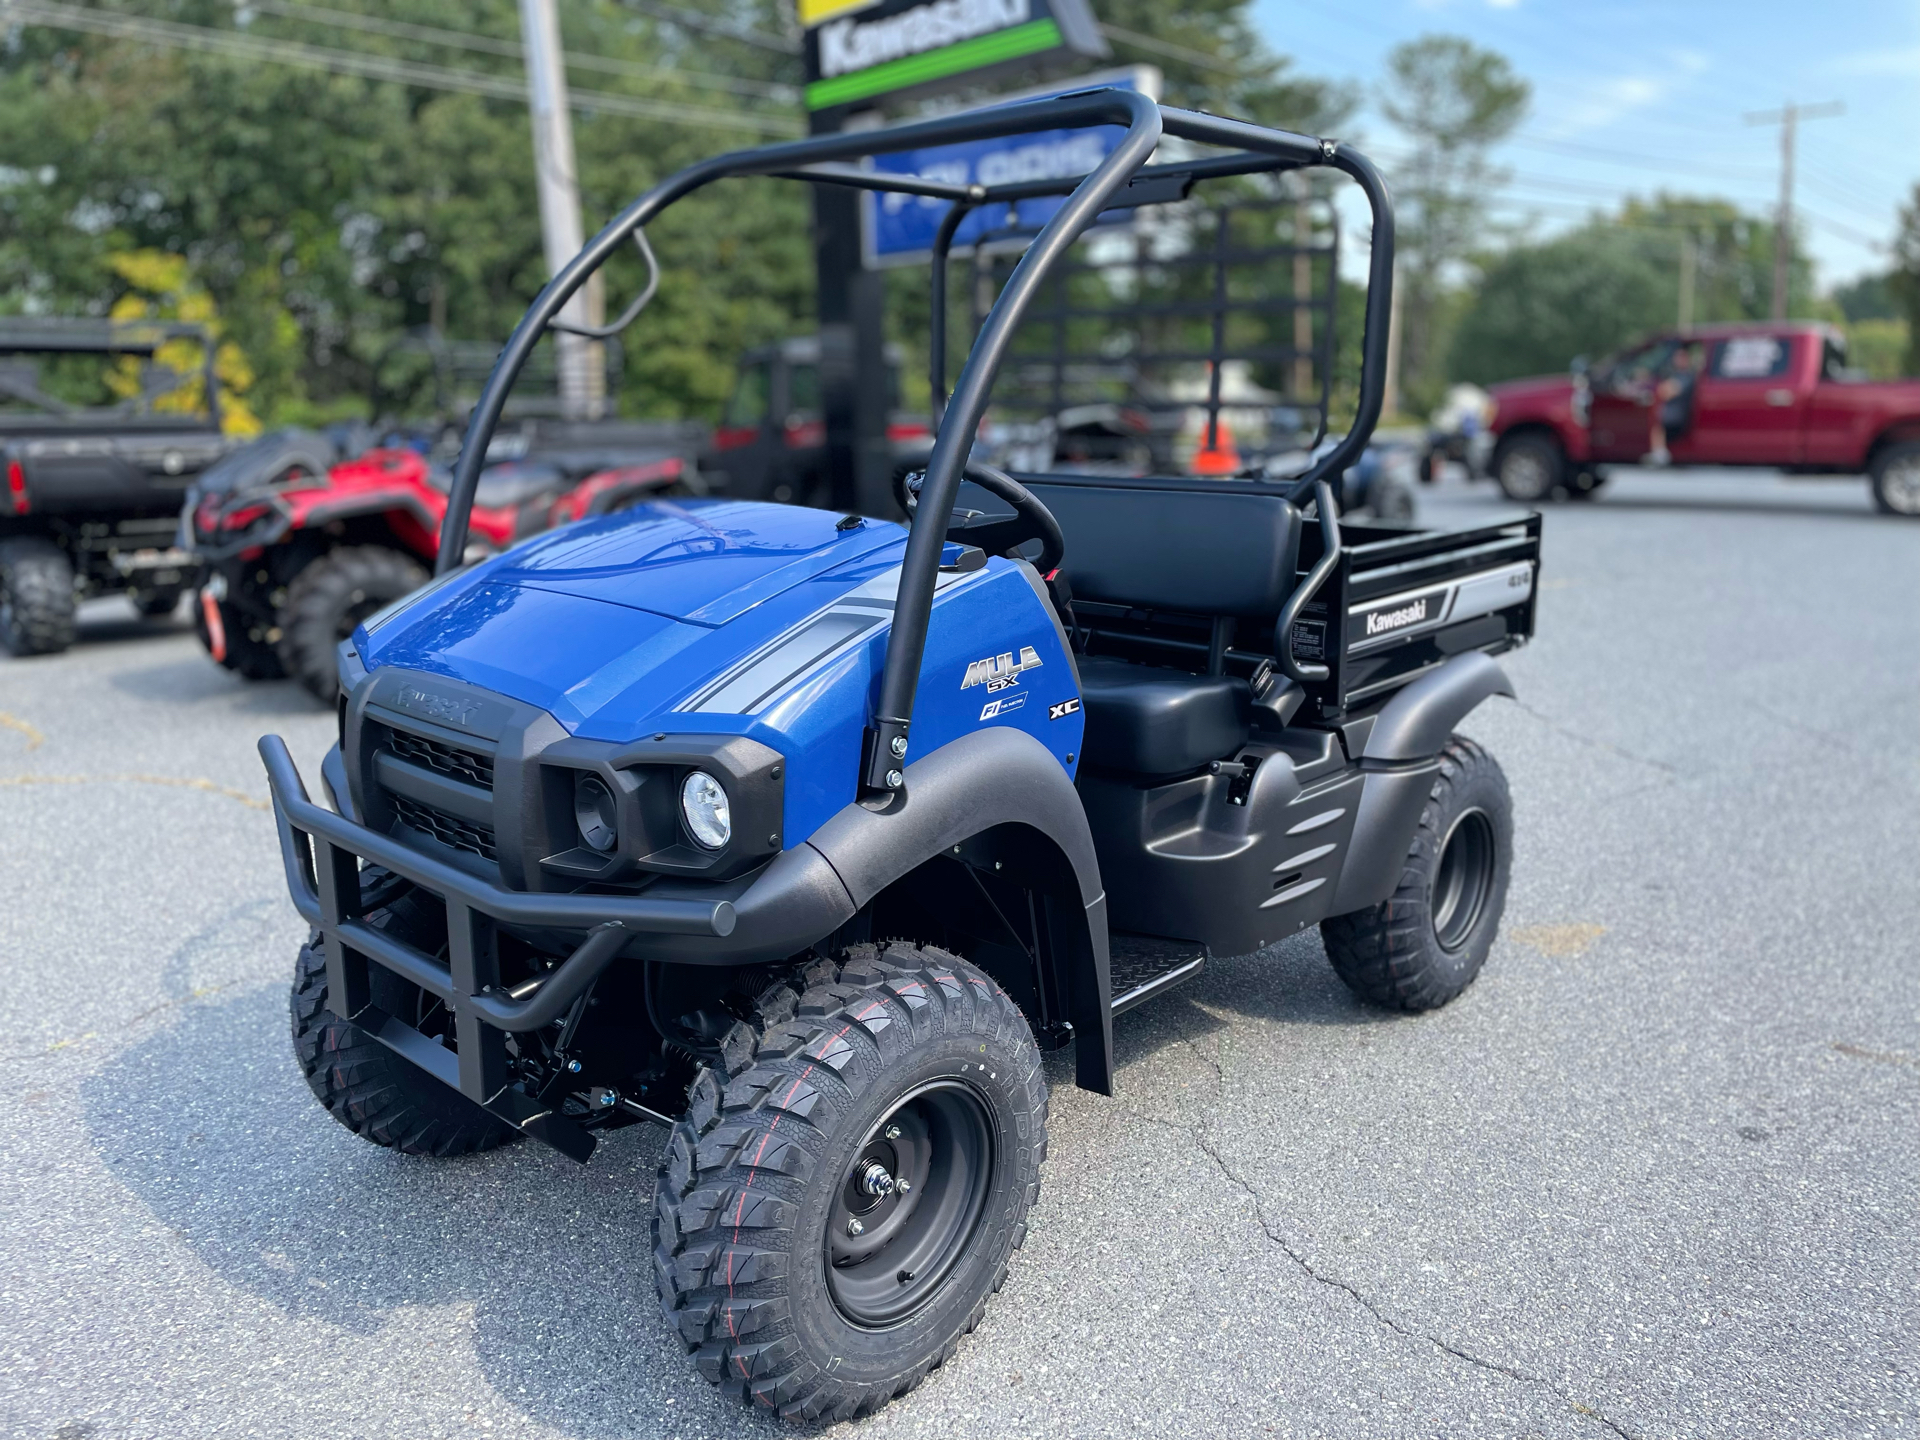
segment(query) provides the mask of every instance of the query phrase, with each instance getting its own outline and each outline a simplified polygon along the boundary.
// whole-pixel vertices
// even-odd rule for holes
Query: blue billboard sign
[[[1117,145],[1125,131],[1116,125],[1025,134],[878,156],[872,161],[875,170],[961,184],[995,185],[1084,175],[1097,166]],[[910,263],[926,259],[951,202],[931,197],[869,193],[865,197],[868,264],[882,266]],[[963,221],[955,235],[954,252],[967,252],[984,239],[990,248],[998,237],[1029,236],[1047,222],[1065,200],[1061,195],[981,207]],[[1079,78],[1072,83],[1013,98],[1034,99],[1105,85],[1158,95],[1158,73],[1149,67],[1130,67],[1119,72]]]

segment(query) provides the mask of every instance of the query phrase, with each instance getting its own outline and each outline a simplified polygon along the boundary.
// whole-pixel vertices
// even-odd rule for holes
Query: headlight
[[[699,844],[708,849],[721,849],[731,839],[731,819],[727,793],[718,781],[704,771],[694,771],[687,776],[681,787],[681,809],[688,831]]]
[[[617,812],[614,797],[602,780],[590,774],[583,774],[576,780],[574,800],[576,823],[583,842],[595,851],[610,852],[617,843]]]

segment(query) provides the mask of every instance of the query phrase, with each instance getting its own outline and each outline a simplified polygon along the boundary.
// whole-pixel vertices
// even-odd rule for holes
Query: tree
[[[1904,363],[1905,374],[1920,375],[1920,183],[1916,183],[1909,201],[1900,211],[1900,227],[1893,246],[1894,264],[1887,283],[1907,323],[1908,339]]]
[[[1435,401],[1444,382],[1439,324],[1443,290],[1456,266],[1484,242],[1486,201],[1506,176],[1488,161],[1488,150],[1511,132],[1525,114],[1531,90],[1501,56],[1456,36],[1431,35],[1396,46],[1388,58],[1388,77],[1379,97],[1380,110],[1413,142],[1410,157],[1394,168],[1401,294],[1401,390],[1421,409]]]
[[[1596,358],[1647,332],[1673,326],[1678,318],[1683,243],[1693,248],[1695,322],[1766,319],[1770,305],[1773,230],[1769,220],[1746,215],[1726,201],[1662,195],[1650,200],[1629,199],[1614,216],[1596,215],[1576,230],[1544,242],[1521,243],[1478,260],[1481,275],[1450,344],[1447,369],[1452,379],[1482,383],[1564,369],[1577,354]],[[1794,296],[1811,297],[1811,262],[1798,244],[1792,256]],[[1827,303],[1804,298],[1794,303],[1797,316],[1819,312]]]

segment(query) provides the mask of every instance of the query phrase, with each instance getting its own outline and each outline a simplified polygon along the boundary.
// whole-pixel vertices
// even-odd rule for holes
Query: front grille
[[[490,756],[391,728],[388,733],[390,749],[396,757],[426,767],[453,778],[490,790],[494,782],[494,762]]]
[[[436,808],[397,794],[389,794],[401,823],[426,833],[454,848],[478,855],[489,861],[497,861],[495,831],[489,826],[474,823],[448,814]]]

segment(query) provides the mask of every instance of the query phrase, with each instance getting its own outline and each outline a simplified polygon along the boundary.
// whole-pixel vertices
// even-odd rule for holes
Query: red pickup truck
[[[1809,323],[1707,326],[1662,334],[1570,375],[1512,381],[1490,387],[1495,401],[1490,472],[1510,499],[1532,503],[1555,497],[1587,498],[1604,484],[1606,463],[1639,464],[1664,444],[1675,466],[1763,466],[1798,473],[1866,473],[1881,511],[1920,518],[1920,379],[1872,382],[1846,367],[1845,337],[1828,325]]]

